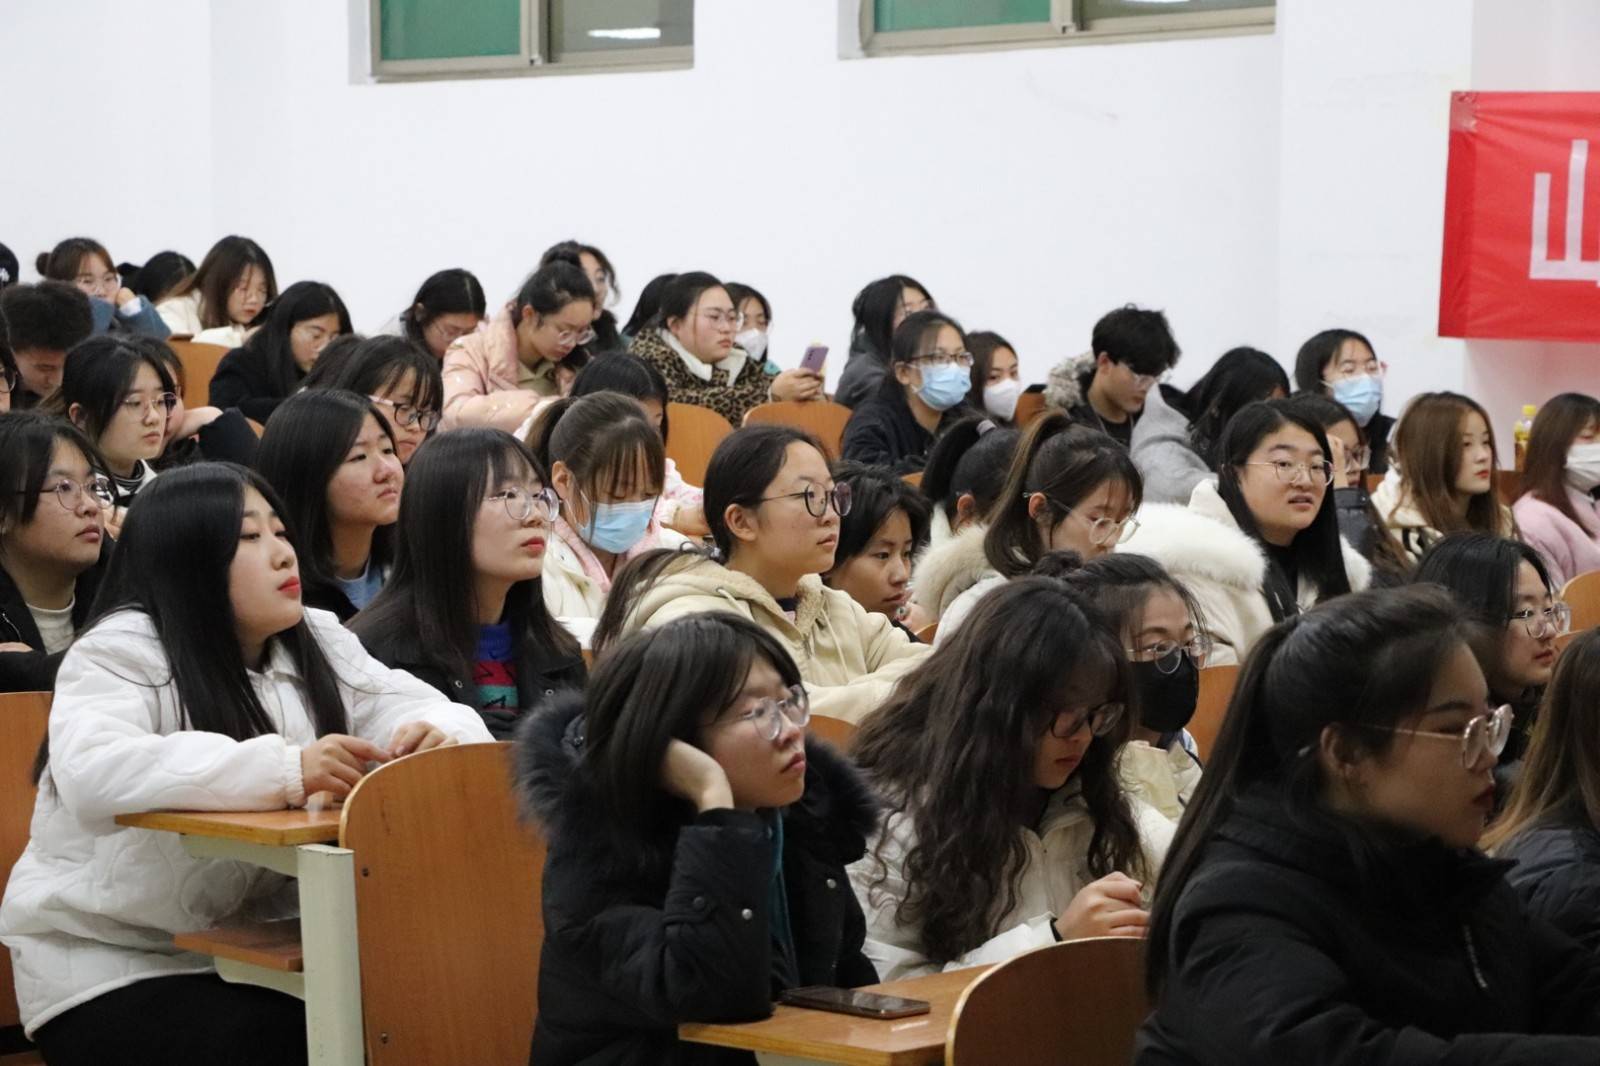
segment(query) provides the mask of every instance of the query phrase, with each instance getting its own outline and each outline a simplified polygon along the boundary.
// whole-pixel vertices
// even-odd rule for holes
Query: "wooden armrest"
[[[180,949],[232,960],[282,972],[301,972],[303,968],[300,923],[297,918],[270,922],[241,923],[174,936],[174,945]]]

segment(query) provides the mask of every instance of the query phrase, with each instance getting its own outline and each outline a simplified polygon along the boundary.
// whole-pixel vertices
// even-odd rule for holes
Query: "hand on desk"
[[[364,774],[368,763],[390,761],[391,754],[361,738],[338,734],[330,734],[301,749],[303,789],[309,799],[315,793],[327,793],[335,801],[348,795]]]

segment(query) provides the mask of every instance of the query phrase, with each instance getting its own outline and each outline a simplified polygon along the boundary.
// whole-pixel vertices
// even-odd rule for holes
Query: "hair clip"
[[[991,419],[985,419],[977,425],[977,433],[980,438],[998,427]]]

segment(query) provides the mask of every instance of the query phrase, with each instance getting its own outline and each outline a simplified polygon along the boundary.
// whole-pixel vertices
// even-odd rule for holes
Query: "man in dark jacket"
[[[74,286],[65,282],[45,281],[37,284],[19,284],[8,287],[0,295],[0,317],[4,318],[8,340],[20,377],[20,384],[11,392],[10,405],[13,410],[30,409],[59,387],[66,354],[70,348],[91,335],[94,322],[88,297]]]
[[[63,653],[46,653],[44,641],[21,593],[4,568],[0,566],[0,692],[51,691],[54,686],[55,675]],[[113,547],[111,538],[104,538],[98,561],[78,576],[74,589],[72,621],[75,632],[81,630],[89,615]],[[26,646],[26,650],[4,650],[19,645]]]
[[[1138,308],[1130,304],[1107,313],[1094,325],[1090,352],[1064,360],[1051,370],[1045,394],[1045,405],[1066,410],[1075,421],[1107,433],[1126,447],[1131,445],[1133,427],[1143,411],[1146,395],[1173,367],[1182,355],[1163,312]]]

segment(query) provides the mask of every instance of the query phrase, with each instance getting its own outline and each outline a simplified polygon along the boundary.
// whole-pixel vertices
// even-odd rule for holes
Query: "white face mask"
[[[1600,485],[1600,442],[1574,445],[1568,452],[1565,470],[1568,483],[1581,492],[1589,492]]]
[[[763,361],[767,346],[768,338],[765,332],[754,327],[735,334],[734,343],[744,350],[752,361],[758,363]]]
[[[984,406],[989,413],[999,419],[1008,421],[1013,417],[1022,389],[1021,381],[1007,378],[995,383],[986,385],[983,391]]]

